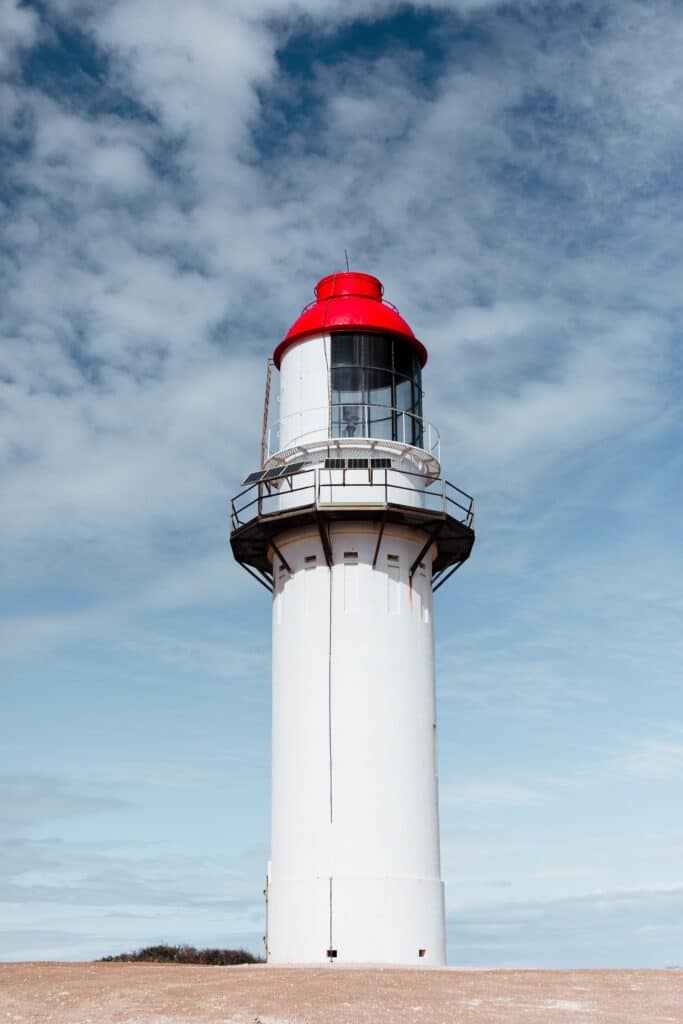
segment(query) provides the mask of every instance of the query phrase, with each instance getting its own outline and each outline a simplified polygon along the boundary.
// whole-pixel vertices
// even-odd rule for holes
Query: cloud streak
[[[39,7],[1,0],[0,115],[9,161],[0,199],[0,489],[0,561],[3,621],[0,654],[10,667],[18,735],[36,738],[16,759],[45,757],[23,811],[15,800],[9,839],[28,828],[76,829],[100,798],[50,780],[65,748],[39,725],[59,695],[65,742],[88,758],[89,717],[112,686],[111,733],[100,733],[126,764],[143,763],[140,719],[151,762],[175,764],[198,696],[259,751],[266,735],[267,606],[230,562],[226,499],[258,461],[264,361],[323,273],[340,265],[346,248],[355,268],[376,272],[430,351],[425,412],[442,431],[445,475],[477,496],[479,536],[474,560],[440,596],[437,617],[446,868],[451,876],[463,849],[447,845],[474,812],[514,832],[487,876],[519,887],[518,856],[541,878],[530,822],[544,836],[568,791],[588,829],[600,787],[673,785],[680,774],[679,736],[666,730],[680,672],[679,541],[681,421],[679,333],[681,20],[673,1],[586,4],[485,2],[334,4],[330,0],[148,3],[54,0]],[[135,874],[95,858],[72,895],[83,905],[113,871],[112,909]],[[177,692],[186,692],[185,714],[175,721],[138,704],[139,680],[150,677],[161,710]],[[611,934],[668,923],[660,911],[622,916],[611,907]],[[574,840],[575,861],[598,874],[615,854]],[[46,950],[59,947],[59,919],[41,923],[38,910],[30,923]],[[523,959],[558,937],[550,931],[525,931]],[[90,909],[79,923],[88,950],[98,947]],[[220,742],[202,718],[201,741],[216,756]],[[145,812],[158,826],[162,784]],[[133,835],[149,827],[119,807]],[[262,822],[252,823],[248,846],[263,843]],[[592,929],[598,911],[587,908],[575,920]],[[112,780],[100,810],[121,798]],[[556,928],[573,924],[569,910],[557,909]],[[188,882],[188,904],[209,898]],[[258,933],[246,914],[239,934]],[[620,959],[618,940],[603,946]],[[218,912],[208,931],[226,926]]]

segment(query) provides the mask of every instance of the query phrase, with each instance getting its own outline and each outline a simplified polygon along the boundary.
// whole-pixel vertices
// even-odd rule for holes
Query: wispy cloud
[[[477,780],[465,779],[460,782],[447,783],[440,785],[440,803],[446,807],[465,807],[484,810],[493,807],[511,807],[532,805],[545,801],[547,795],[533,789],[504,780]]]
[[[108,795],[83,795],[56,779],[40,775],[2,775],[0,779],[0,828],[6,833],[56,819],[104,813],[120,812],[128,807],[124,801],[112,798]]]
[[[531,901],[523,903],[502,902],[488,905],[455,907],[449,914],[450,955],[452,964],[534,967],[542,962],[544,966],[562,968],[588,967],[598,961],[605,967],[671,966],[680,964],[677,948],[681,930],[680,912],[683,901],[683,887],[587,893],[575,898],[564,900]],[[662,934],[668,944],[668,956],[663,963],[659,938]],[[635,945],[632,937],[637,931],[640,940]]]
[[[23,5],[17,0],[0,0],[0,16],[2,20],[3,31],[0,43],[0,72],[6,72],[11,69],[13,63],[20,57],[22,50],[28,49],[36,40],[38,36],[38,17],[35,11]]]
[[[63,759],[65,751],[38,721],[66,701],[64,744],[83,748],[90,705],[71,692],[99,669],[114,678],[111,734],[101,734],[130,766],[146,760],[128,744],[168,746],[155,764],[180,764],[186,716],[171,725],[120,713],[142,675],[193,694],[212,685],[210,707],[239,690],[230,719],[258,749],[267,730],[265,698],[247,684],[266,679],[268,605],[229,562],[226,498],[258,460],[264,359],[310,294],[313,282],[350,255],[353,266],[377,273],[430,350],[424,411],[442,431],[445,474],[478,496],[476,555],[451,591],[440,591],[437,614],[447,875],[466,850],[448,845],[467,814],[530,818],[543,836],[568,791],[588,815],[600,785],[674,783],[680,772],[679,736],[663,728],[676,698],[681,653],[679,573],[680,440],[680,60],[683,26],[674,0],[589,5],[463,0],[423,3],[254,0],[249,4],[59,0],[38,6],[0,0],[0,116],[9,159],[0,197],[2,302],[0,313],[0,565],[3,577],[1,654],[12,657],[13,701],[28,747],[16,757]],[[43,782],[29,802],[65,830],[93,805],[67,786]],[[517,831],[490,864],[489,879],[516,878],[507,861],[525,856],[539,879],[549,864],[534,864],[538,837]],[[111,910],[133,874],[100,861],[88,875],[99,893],[112,869]],[[615,850],[586,842],[573,859],[608,871]],[[42,921],[31,922],[45,950],[59,948],[60,917]],[[614,914],[612,929],[648,926],[647,917]],[[88,950],[97,947],[95,925],[78,921]],[[158,824],[161,776],[146,815]],[[244,709],[261,700],[260,735]],[[536,949],[547,946],[553,930],[535,933]],[[451,759],[460,742],[467,773]]]
[[[683,732],[680,728],[668,736],[652,737],[644,736],[635,738],[630,744],[624,744],[623,750],[612,759],[610,765],[617,775],[643,780],[677,780],[683,783]]]

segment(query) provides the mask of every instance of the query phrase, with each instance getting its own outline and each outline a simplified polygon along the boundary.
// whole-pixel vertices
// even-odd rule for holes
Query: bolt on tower
[[[233,499],[231,543],[235,559],[272,592],[272,829],[266,891],[266,951],[270,963],[337,962],[444,965],[445,924],[439,841],[433,619],[433,594],[468,557],[474,543],[472,498],[441,477],[439,434],[423,417],[422,372],[428,353],[395,308],[383,300],[382,283],[371,275],[345,271],[321,279],[315,297],[274,351],[274,364],[280,372],[280,420],[267,433],[262,467],[244,480],[245,489]]]

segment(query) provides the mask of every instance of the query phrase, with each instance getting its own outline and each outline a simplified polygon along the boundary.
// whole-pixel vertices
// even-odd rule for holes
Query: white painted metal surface
[[[337,949],[337,961],[442,965],[445,961],[445,929],[439,851],[431,575],[431,552],[426,554],[410,585],[407,571],[426,541],[423,532],[391,525],[385,529],[375,569],[372,565],[378,534],[377,524],[337,524],[332,528],[333,569],[327,567],[318,533],[301,531],[280,537],[277,543],[292,572],[274,558],[276,585],[273,606],[273,725],[272,860],[269,890],[269,962],[326,962],[328,949]]]
[[[369,963],[439,965],[445,964],[444,896],[440,869],[431,573],[433,549],[428,550],[411,580],[408,573],[428,538],[421,529],[387,522],[377,550],[381,519],[378,513],[361,522],[338,520],[331,523],[332,568],[327,565],[320,534],[313,526],[281,533],[272,552],[273,573],[272,838],[267,887],[267,954],[269,963]],[[273,505],[283,511],[308,503],[308,485],[317,507],[350,505],[357,510],[388,501],[425,508],[440,468],[435,454],[394,441],[344,439],[330,449],[329,339],[318,336],[295,343],[283,354],[280,373],[279,446],[272,464],[306,458],[306,470],[293,480],[278,483],[262,501],[261,515]],[[384,493],[388,476],[380,470],[370,481],[367,470],[324,470],[324,457],[336,455],[391,456],[393,493]]]
[[[283,355],[280,368],[280,420],[279,443],[281,449],[286,449],[295,438],[305,436],[310,443],[328,438],[328,417],[320,414],[320,409],[329,409],[329,375],[330,339],[318,336],[294,343]]]
[[[295,343],[283,354],[280,371],[279,414],[267,430],[265,460],[276,460],[290,449],[302,450],[315,448],[316,443],[328,441],[335,436],[331,429],[329,379],[330,337],[316,336]],[[440,436],[436,426],[403,410],[395,410],[397,441],[387,443],[394,447],[409,447],[414,420],[418,420],[423,426],[423,448],[432,464],[438,465],[440,457]],[[371,410],[380,408],[369,404],[362,404],[357,408],[360,422],[367,423]],[[338,439],[348,444],[350,438]]]

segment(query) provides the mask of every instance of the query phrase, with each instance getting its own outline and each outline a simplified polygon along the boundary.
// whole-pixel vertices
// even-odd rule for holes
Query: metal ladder
[[[261,444],[261,467],[264,467],[268,452],[268,426],[272,369],[274,364],[271,356],[267,360],[263,416]]]

